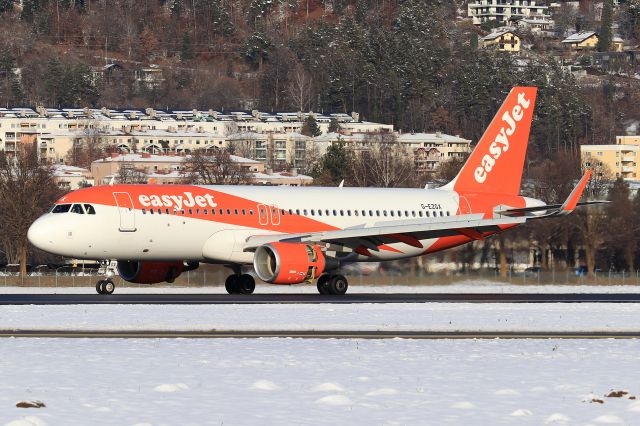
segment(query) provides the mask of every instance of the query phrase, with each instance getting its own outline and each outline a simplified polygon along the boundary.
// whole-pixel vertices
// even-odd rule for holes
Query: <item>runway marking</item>
[[[439,293],[349,294],[341,296],[322,296],[318,294],[264,294],[242,295],[212,294],[118,294],[109,295],[87,294],[0,294],[0,305],[52,305],[105,304],[153,304],[157,305],[176,304],[321,304],[396,303],[586,303],[640,303],[640,293],[587,293],[573,294],[569,293],[555,294],[525,293]]]
[[[322,331],[315,330],[301,331],[276,330],[272,331],[235,331],[231,330],[179,331],[163,331],[151,330],[129,331],[94,330],[0,330],[0,338],[95,338],[154,339],[196,338],[200,339],[223,338],[285,338],[308,339],[418,339],[431,340],[454,339],[621,339],[635,339],[640,338],[640,331],[624,332],[568,332],[560,331],[556,332],[498,331],[457,332],[443,331]]]

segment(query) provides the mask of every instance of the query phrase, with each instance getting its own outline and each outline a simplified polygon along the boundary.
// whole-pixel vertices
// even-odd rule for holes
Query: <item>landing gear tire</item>
[[[337,295],[343,295],[347,292],[348,286],[348,282],[346,278],[341,275],[333,275],[330,279],[328,283],[328,287],[330,294]]]
[[[106,279],[108,280],[104,280],[102,287],[103,291],[103,294],[111,294],[113,293],[115,289],[115,285],[113,281],[110,279]]]
[[[236,294],[240,293],[240,282],[239,275],[234,274],[229,276],[228,276],[225,282],[225,287],[226,291],[230,294]]]
[[[326,275],[322,275],[318,278],[317,285],[318,292],[322,295],[326,295],[330,294],[329,289],[329,283],[331,276],[324,274]]]
[[[238,279],[238,285],[239,293],[244,294],[252,294],[255,289],[255,280],[251,275],[247,274],[241,274]]]
[[[104,282],[104,280],[99,280],[96,284],[96,290],[98,294],[104,294],[103,291],[102,287]]]
[[[96,290],[98,294],[111,294],[115,291],[115,286],[114,282],[110,279],[105,279],[107,280],[99,280],[96,285]]]

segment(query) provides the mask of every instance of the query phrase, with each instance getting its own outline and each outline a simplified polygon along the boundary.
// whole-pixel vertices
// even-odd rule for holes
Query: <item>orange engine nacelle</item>
[[[312,280],[320,276],[326,268],[326,258],[318,246],[309,244],[299,243],[281,243],[277,242],[264,245],[257,248],[254,257],[254,268],[259,278],[266,282],[276,284],[295,284]]]
[[[151,262],[129,261],[118,261],[117,266],[118,272],[123,279],[129,282],[140,284],[154,284],[162,282],[173,282],[185,269],[183,261],[177,262]]]

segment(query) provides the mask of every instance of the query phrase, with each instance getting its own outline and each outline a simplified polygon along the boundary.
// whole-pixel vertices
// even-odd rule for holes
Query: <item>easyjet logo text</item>
[[[185,192],[181,195],[139,195],[139,201],[142,206],[149,207],[174,207],[179,210],[184,207],[189,208],[198,206],[199,207],[215,207],[218,205],[214,201],[214,196],[210,194],[194,196],[191,192]]]
[[[476,168],[474,172],[475,180],[479,183],[483,183],[491,172],[503,152],[507,152],[509,148],[509,137],[515,133],[518,124],[522,119],[524,115],[524,111],[530,107],[530,99],[525,99],[525,93],[519,93],[517,98],[519,102],[509,111],[505,111],[502,116],[502,120],[504,124],[489,147],[489,152],[482,156],[481,165]]]

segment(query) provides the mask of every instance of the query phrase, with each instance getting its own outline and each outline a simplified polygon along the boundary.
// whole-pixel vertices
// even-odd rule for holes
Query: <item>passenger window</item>
[[[394,217],[394,212],[392,209],[390,212],[390,216],[393,217]]]
[[[94,215],[96,214],[95,210],[93,206],[89,204],[85,204],[84,207],[87,214]]]
[[[340,210],[340,216],[344,216],[344,211],[342,210]]]
[[[253,210],[249,210],[249,214],[252,215],[254,214],[254,211]]]
[[[416,216],[416,212],[414,211],[412,211],[412,217],[415,217]]]
[[[154,211],[152,207],[150,210],[149,208],[149,213],[152,214],[154,214]]]
[[[405,217],[409,217],[409,215],[408,211],[405,211]]]
[[[419,217],[423,217],[423,212],[421,211],[418,212]]]
[[[170,214],[170,210],[167,208],[166,207],[165,212],[166,214]]]
[[[320,208],[318,211],[318,216],[322,216],[322,211]]]
[[[441,212],[440,210],[440,216],[442,217],[444,215],[442,210]]]
[[[373,216],[373,211],[371,210],[369,210],[369,216],[373,217],[374,215]]]
[[[71,208],[71,212],[73,213],[80,214],[84,214],[84,211],[81,205],[79,204],[73,204]]]
[[[185,210],[183,209],[179,212],[183,215],[185,214]]]
[[[229,216],[231,213],[231,209],[227,209],[226,212]]]
[[[330,210],[326,209],[328,210],[325,210],[326,216],[330,216],[331,214]]]
[[[300,215],[300,210],[298,209],[296,209],[296,215]]]
[[[376,216],[379,217],[380,217],[380,211],[378,210],[376,210]],[[386,214],[385,215],[386,217]]]
[[[189,211],[189,214],[193,214],[193,210],[191,209],[187,210]]]
[[[293,215],[293,209],[289,209],[289,214],[292,215]]]
[[[385,209],[383,212],[383,216],[386,217],[387,216],[387,212]]]
[[[354,215],[356,216],[360,215],[359,214],[358,210],[354,210]]]
[[[336,216],[337,216],[337,210],[333,210],[333,215]]]
[[[69,212],[70,208],[71,208],[71,204],[59,204],[54,206],[51,212],[54,213],[65,213]]]
[[[430,212],[428,211],[425,212],[426,217],[430,217]]]
[[[222,215],[224,214],[224,210],[223,209],[219,209],[219,214]]]
[[[234,209],[234,214],[237,215],[238,215],[238,209]]]
[[[285,209],[281,209],[281,214],[282,216],[286,215],[286,211]],[[243,215],[245,214],[243,209]]]
[[[162,209],[158,208],[157,211],[158,214],[162,214]]]
[[[305,208],[303,211],[304,216],[307,216],[307,211]]]
[[[311,216],[315,216],[315,211],[316,210],[312,209],[309,211],[311,212]]]
[[[142,213],[145,214],[146,214],[146,209],[142,209]]]
[[[450,212],[448,210],[446,213],[446,216],[450,216]]]
[[[243,216],[246,215],[246,210],[244,209],[242,209],[242,214]]]

